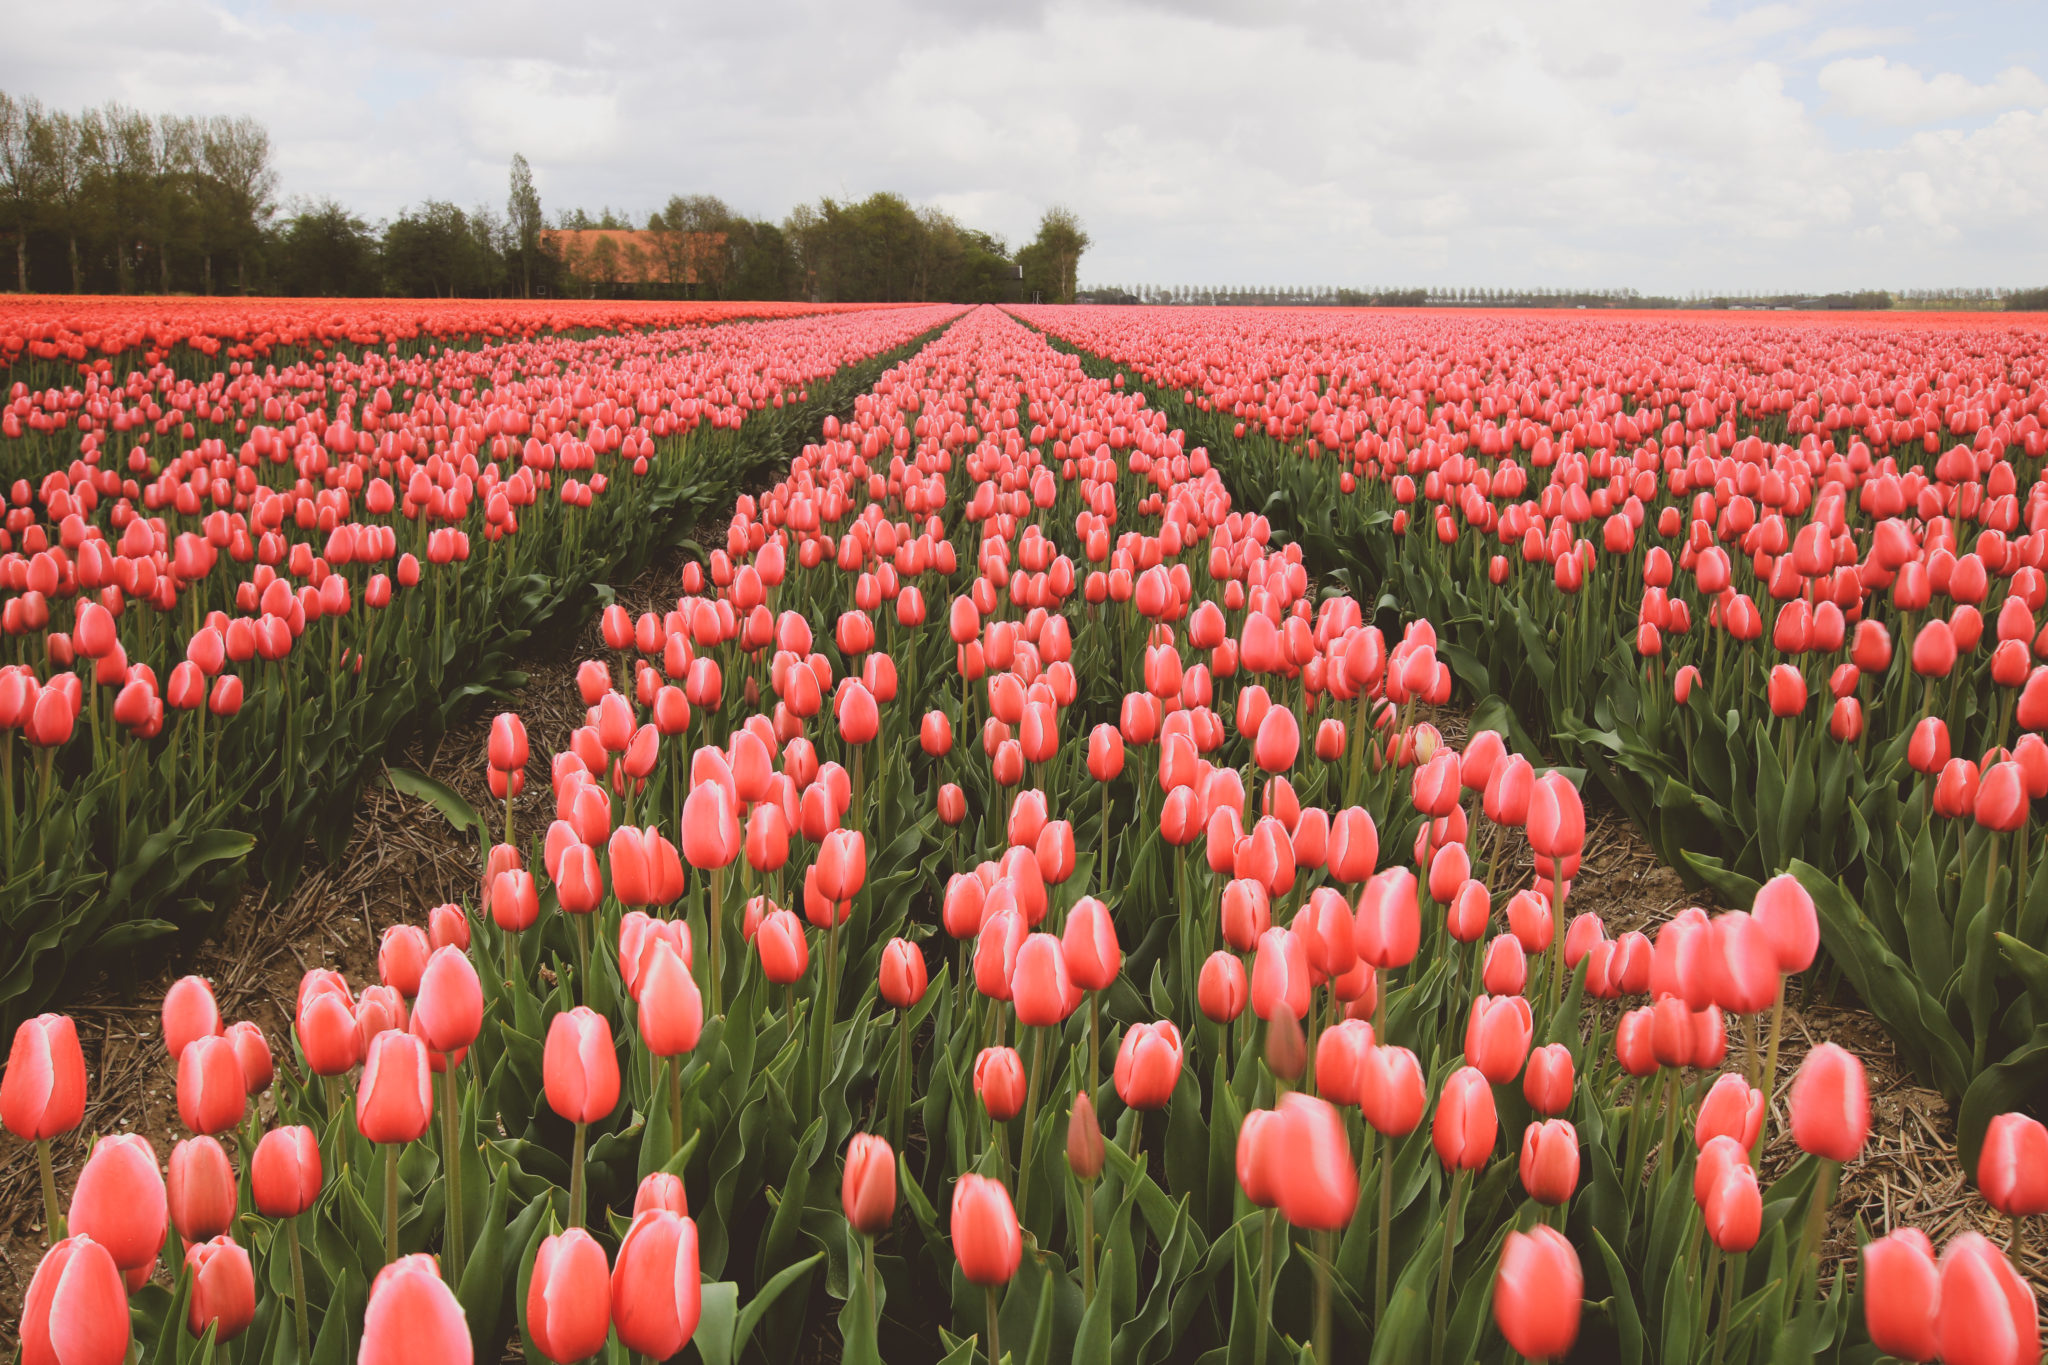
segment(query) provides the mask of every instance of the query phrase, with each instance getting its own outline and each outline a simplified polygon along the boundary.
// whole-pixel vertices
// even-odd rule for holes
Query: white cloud
[[[0,87],[71,107],[115,98],[144,108],[253,113],[270,125],[287,194],[334,195],[374,218],[432,197],[502,207],[510,152],[529,157],[546,206],[650,210],[677,192],[714,192],[745,213],[778,218],[797,202],[890,189],[1021,242],[1054,200],[1078,210],[1093,237],[1082,278],[1117,283],[1631,284],[1649,291],[1751,287],[1807,290],[2048,281],[2048,238],[2039,232],[2048,172],[2048,93],[1997,11],[1938,21],[1955,53],[1916,46],[1918,69],[1871,53],[1913,37],[1901,28],[1836,24],[1845,7],[1827,0],[1728,7],[1709,0],[1558,0],[1539,9],[1493,0],[993,0],[752,0],[744,5],[530,0],[73,0],[18,9],[0,54]],[[2010,70],[1947,71],[1974,51],[1999,52]]]
[[[1853,117],[1899,127],[1917,127],[1991,115],[2012,109],[2048,107],[2048,84],[2030,70],[2016,66],[2001,71],[1990,82],[1979,84],[1950,71],[1927,77],[1911,66],[1893,63],[1881,55],[1832,61],[1819,72],[1818,84],[1830,97],[1831,106]]]

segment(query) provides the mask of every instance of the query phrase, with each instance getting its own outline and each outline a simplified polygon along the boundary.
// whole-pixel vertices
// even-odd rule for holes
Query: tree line
[[[861,301],[1070,302],[1088,237],[1076,215],[1059,206],[1046,211],[1034,239],[1014,249],[1000,237],[892,193],[799,205],[781,221],[748,218],[712,195],[677,195],[643,220],[575,209],[546,218],[526,159],[513,156],[505,208],[430,200],[374,222],[332,198],[281,203],[269,135],[254,119],[147,114],[115,103],[73,114],[0,93],[0,288],[47,293],[227,293],[343,297],[620,297]]]

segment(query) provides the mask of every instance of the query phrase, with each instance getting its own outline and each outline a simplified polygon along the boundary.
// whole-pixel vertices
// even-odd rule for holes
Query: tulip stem
[[[683,1054],[677,1054],[669,1059],[668,1072],[668,1084],[671,1127],[671,1157],[682,1150],[683,1140],[681,1133],[682,1121],[682,1086]]]
[[[1760,1124],[1756,1141],[1751,1152],[1752,1163],[1758,1161],[1769,1139],[1770,1120],[1774,1107],[1774,1087],[1783,1025],[1785,990],[1785,981],[1781,974],[1772,1010],[1771,1027],[1766,1053],[1762,1090],[1764,1101],[1764,1123]]]
[[[1274,1277],[1272,1259],[1275,1221],[1277,1217],[1277,1209],[1268,1207],[1262,1220],[1260,1267],[1260,1280],[1255,1328],[1254,1365],[1265,1365],[1271,1331],[1271,1307]]]
[[[575,1132],[572,1153],[569,1217],[568,1224],[571,1228],[582,1228],[585,1224],[585,1153],[587,1125],[580,1122],[575,1125]]]
[[[1803,1297],[1809,1269],[1818,1282],[1818,1249],[1825,1226],[1827,1210],[1832,1204],[1842,1164],[1823,1157],[1816,1177],[1802,1238],[1799,1256],[1794,1264],[1794,1303]]]
[[[1712,1361],[1712,1365],[1720,1365],[1729,1332],[1739,1286],[1737,1265],[1740,1258],[1739,1254],[1725,1256],[1725,1274],[1722,1295],[1721,1316],[1716,1328]]]
[[[1315,1359],[1318,1365],[1324,1365],[1332,1360],[1332,1303],[1330,1289],[1330,1265],[1333,1233],[1328,1230],[1318,1230],[1314,1233],[1315,1249],[1315,1292],[1316,1308],[1315,1331]]]
[[[996,1286],[992,1284],[985,1287],[988,1335],[989,1365],[1000,1365],[1001,1357],[998,1332],[998,1298]]]
[[[893,1096],[892,1137],[895,1151],[903,1151],[911,1063],[909,1010],[899,1011],[899,1039],[898,1064]]]
[[[722,981],[720,969],[721,957],[721,929],[722,869],[713,868],[709,879],[707,917],[709,931],[708,977],[711,999],[711,1015],[715,1017],[723,1013]]]
[[[1446,1337],[1449,1293],[1452,1276],[1452,1265],[1462,1196],[1468,1173],[1461,1168],[1453,1172],[1449,1200],[1447,1207],[1441,1261],[1438,1271],[1437,1292],[1432,1327],[1431,1365],[1441,1365]]]
[[[460,1285],[466,1254],[466,1240],[463,1234],[462,1181],[460,1143],[460,1104],[452,1055],[448,1067],[442,1074],[443,1104],[443,1161],[446,1179],[445,1202],[444,1255],[449,1265],[449,1280],[452,1285]]]
[[[1091,1305],[1095,1291],[1094,1274],[1094,1258],[1093,1179],[1081,1181],[1083,1191],[1082,1204],[1083,1222],[1082,1231],[1081,1254],[1084,1307]],[[2018,1220],[2015,1218],[2014,1243],[2016,1259],[2017,1255]]]
[[[1024,1127],[1020,1149],[1017,1207],[1020,1219],[1026,1217],[1026,1201],[1030,1187],[1036,1114],[1040,1090],[1045,1028],[1032,1028],[1033,1042],[1024,1115]]]
[[[386,1144],[385,1159],[385,1241],[386,1263],[390,1264],[398,1259],[398,1228],[399,1178],[398,1169],[399,1143]]]
[[[576,931],[578,983],[583,1002],[587,1006],[591,1003],[590,962],[590,937],[589,914],[572,915]]]
[[[35,1165],[43,1177],[43,1245],[53,1246],[62,1240],[66,1230],[63,1226],[63,1216],[57,1206],[57,1175],[49,1165],[49,1138],[36,1138],[35,1143]]]
[[[1388,1296],[1391,1229],[1391,1191],[1394,1168],[1394,1144],[1391,1136],[1386,1139],[1384,1157],[1379,1177],[1378,1245],[1375,1266],[1375,1331],[1385,1322]]]
[[[2018,1214],[2009,1215],[2010,1226],[2007,1253],[2016,1270],[2020,1270],[2024,1244],[2024,1219]]]
[[[295,1328],[299,1362],[303,1365],[311,1360],[311,1340],[304,1268],[297,1216],[284,1219],[286,1237],[290,1258],[295,1316]]]

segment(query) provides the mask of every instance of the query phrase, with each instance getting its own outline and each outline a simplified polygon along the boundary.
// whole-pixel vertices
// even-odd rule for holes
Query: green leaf
[[[386,776],[390,786],[401,794],[425,801],[437,809],[458,833],[468,835],[484,828],[482,817],[461,795],[436,779],[409,769],[387,767]]]
[[[738,1309],[738,1286],[728,1280],[702,1284],[699,1322],[691,1340],[707,1365],[730,1365],[736,1353],[734,1338]]]
[[[1593,1236],[1607,1270],[1612,1302],[1611,1314],[1619,1340],[1621,1365],[1640,1365],[1644,1343],[1643,1328],[1636,1308],[1630,1283],[1621,1261],[1600,1231],[1595,1228]]]
[[[822,1251],[786,1267],[766,1282],[738,1315],[733,1328],[732,1350],[735,1357],[743,1353],[761,1319],[774,1305],[786,1290],[808,1276],[823,1257]]]

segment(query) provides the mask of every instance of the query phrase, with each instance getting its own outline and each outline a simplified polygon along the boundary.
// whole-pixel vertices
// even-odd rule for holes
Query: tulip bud
[[[970,1173],[962,1176],[955,1186],[951,1210],[950,1235],[961,1272],[969,1282],[979,1285],[1001,1285],[1009,1282],[1021,1261],[1022,1243],[1017,1217],[1007,1189],[996,1180]]]
[[[82,1121],[87,1089],[85,1067],[75,1025],[68,1016],[47,1013],[24,1021],[16,1031],[4,1075],[0,1073],[0,1123],[23,1141],[47,1140],[71,1131]]]
[[[91,1236],[74,1231],[73,1235],[52,1245],[39,1263],[22,1301],[19,1329],[22,1361],[63,1365],[123,1365],[131,1348],[129,1303],[121,1272],[106,1248]]]
[[[1118,1095],[1133,1109],[1152,1110],[1163,1108],[1172,1094],[1181,1074],[1183,1058],[1181,1037],[1177,1028],[1169,1021],[1136,1024],[1125,1032],[1115,1062],[1113,1077]]]
[[[2014,1220],[2048,1213],[2048,1129],[2040,1121],[2019,1113],[2004,1113],[1990,1119],[1976,1163],[1976,1180],[1988,1203]]]
[[[1510,1230],[1502,1246],[1493,1295],[1493,1315],[1510,1347],[1528,1360],[1549,1360],[1566,1355],[1575,1343],[1585,1285],[1578,1257],[1565,1236],[1547,1225],[1537,1224],[1527,1233]]]
[[[1527,1125],[1520,1152],[1519,1175],[1526,1193],[1539,1203],[1554,1206],[1566,1203],[1576,1190],[1580,1171],[1580,1159],[1575,1128],[1564,1119],[1551,1119]]]
[[[406,1255],[384,1267],[372,1284],[360,1339],[357,1365],[473,1365],[473,1349],[464,1311],[440,1275],[434,1258],[426,1254]]]
[[[204,1136],[180,1142],[172,1150],[166,1187],[168,1207],[172,1221],[185,1243],[203,1242],[230,1230],[237,1210],[238,1197],[235,1174],[223,1148],[214,1138]]]
[[[82,1234],[101,1246],[122,1272],[136,1271],[150,1266],[163,1246],[168,1226],[168,1199],[165,1184],[149,1142],[139,1134],[123,1134],[99,1138],[77,1180],[66,1219],[74,1239]]]
[[[431,1074],[424,1042],[408,1034],[390,1028],[371,1038],[357,1096],[356,1119],[359,1132],[369,1142],[399,1144],[418,1140],[427,1133],[432,1117]]]
[[[209,1326],[214,1329],[216,1342],[226,1342],[241,1334],[253,1322],[256,1306],[256,1288],[249,1254],[229,1237],[222,1235],[189,1248],[184,1262],[190,1283],[187,1328],[195,1338],[204,1336]]]
[[[1067,1156],[1070,1168],[1076,1177],[1085,1181],[1092,1180],[1100,1175],[1106,1156],[1105,1144],[1091,1099],[1086,1093],[1076,1095],[1070,1118],[1067,1140]]]
[[[1869,1105],[1864,1070],[1858,1058],[1833,1043],[1822,1043],[1810,1052],[1794,1078],[1790,1097],[1791,1125],[1796,1142],[1803,1151],[1837,1162],[1849,1162],[1860,1153],[1869,1129]]]
[[[533,1266],[526,1306],[526,1325],[535,1345],[548,1360],[567,1365],[594,1355],[603,1348],[610,1326],[608,1283],[609,1271],[603,1247],[579,1227],[543,1239]]]
[[[277,1219],[294,1217],[310,1208],[318,1198],[322,1185],[322,1164],[317,1139],[309,1127],[293,1126],[273,1129],[259,1141],[249,1164],[255,1208],[263,1217]]]
[[[1937,1313],[1942,1287],[1941,1274],[1926,1234],[1917,1228],[1901,1228],[1863,1245],[1863,1297],[1866,1325],[1872,1346],[1884,1354],[1904,1361],[1927,1362],[1934,1359],[1941,1348],[1937,1333]]]
[[[876,1237],[887,1230],[893,1218],[896,1199],[896,1170],[894,1154],[887,1140],[876,1134],[855,1134],[849,1145],[842,1183],[842,1207],[848,1223],[865,1236]]]

